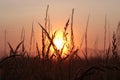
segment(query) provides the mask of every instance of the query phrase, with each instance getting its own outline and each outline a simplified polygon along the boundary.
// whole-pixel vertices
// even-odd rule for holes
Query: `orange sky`
[[[112,35],[112,31],[117,27],[117,23],[119,22],[120,18],[120,9],[119,11],[120,5],[119,6],[120,1],[118,0],[75,0],[0,0],[0,45],[0,50],[3,50],[4,36],[4,31],[6,28],[7,32],[7,41],[8,41],[15,46],[20,40],[20,33],[24,25],[26,32],[26,41],[28,42],[30,37],[30,33],[31,29],[32,21],[34,21],[35,33],[36,37],[38,42],[41,43],[41,29],[37,23],[39,22],[44,25],[45,11],[48,3],[50,5],[49,12],[49,14],[53,28],[53,30],[63,30],[63,28],[68,18],[70,18],[72,9],[73,8],[75,9],[74,20],[74,27],[75,41],[78,47],[80,43],[83,33],[85,30],[86,23],[88,15],[90,14],[90,20],[88,30],[88,46],[93,48],[95,40],[98,39],[98,42],[99,48],[102,48],[103,46],[104,29],[105,15],[107,15],[107,22],[110,26],[110,30]]]

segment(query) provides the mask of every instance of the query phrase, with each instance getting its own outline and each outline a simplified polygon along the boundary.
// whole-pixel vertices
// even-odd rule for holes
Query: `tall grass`
[[[74,35],[73,31],[74,33],[73,28],[73,19],[74,13],[74,9],[72,9],[72,13],[71,20],[71,46],[72,46],[71,50],[75,49],[74,48]]]
[[[29,52],[30,54],[35,52],[35,48],[34,50],[35,45],[36,41],[35,43],[35,39],[34,26],[34,22],[32,22],[32,26],[30,39],[30,43]]]
[[[86,25],[85,32],[83,36],[80,44],[80,48],[76,48],[75,46],[74,37],[74,9],[72,9],[71,19],[69,17],[65,24],[63,34],[63,38],[65,41],[64,45],[61,50],[57,49],[56,45],[54,44],[54,40],[56,36],[57,31],[53,32],[53,35],[52,33],[50,28],[51,28],[50,18],[48,14],[49,5],[48,4],[46,11],[45,19],[45,23],[43,26],[39,21],[38,24],[42,31],[41,35],[42,41],[41,39],[42,45],[42,50],[41,52],[39,46],[38,42],[35,42],[34,39],[35,36],[34,31],[34,26],[32,22],[32,27],[30,40],[30,44],[29,51],[26,50],[25,45],[25,32],[24,28],[22,28],[21,35],[21,40],[15,48],[8,42],[8,45],[10,49],[10,55],[0,60],[0,74],[2,70],[2,77],[0,77],[0,80],[17,80],[15,79],[24,80],[108,80],[112,79],[118,80],[120,79],[119,74],[120,76],[120,63],[119,59],[120,59],[119,55],[118,44],[117,39],[118,39],[116,35],[119,33],[114,32],[113,35],[111,45],[110,43],[107,49],[106,45],[106,41],[107,43],[106,36],[107,38],[106,31],[107,33],[106,18],[105,16],[105,23],[104,30],[105,28],[104,35],[104,50],[106,54],[103,60],[102,57],[101,57],[89,58],[88,53],[89,53],[88,48],[88,30],[90,14],[88,17]],[[68,39],[68,34],[70,34],[70,41],[69,46],[66,47],[69,49],[68,52],[65,57],[62,57],[63,51],[66,46]],[[83,44],[84,41],[85,43],[85,51],[83,51],[83,53],[85,57],[85,59],[83,59],[78,55],[81,48]],[[38,54],[34,57],[30,56],[30,53],[32,53],[33,49],[36,49],[36,54]],[[95,49],[96,49],[98,43],[96,39],[95,44]],[[67,32],[68,28],[70,28],[70,33]],[[54,52],[51,52],[51,48],[55,49],[54,50]],[[100,54],[104,54],[104,52],[99,52]],[[5,34],[5,42],[6,40],[6,32]],[[98,53],[95,51],[94,54]],[[109,54],[112,53],[112,55]],[[86,63],[87,61],[87,65]]]
[[[118,56],[117,47],[118,47],[117,44],[116,36],[115,32],[113,32],[113,36],[112,45],[112,50],[113,56],[116,60]]]
[[[19,40],[23,41],[21,49],[21,55],[23,55],[24,56],[26,52],[25,47],[25,30],[23,26],[21,33],[21,39]]]
[[[106,53],[106,40],[107,28],[107,16],[105,16],[105,20],[104,31],[104,53]]]
[[[87,51],[88,47],[88,40],[87,42],[88,38],[87,40],[88,35],[87,37],[88,33],[87,34],[88,30],[89,20],[90,15],[89,15],[87,20],[85,33],[85,54],[84,55],[87,62],[88,64],[88,49]]]

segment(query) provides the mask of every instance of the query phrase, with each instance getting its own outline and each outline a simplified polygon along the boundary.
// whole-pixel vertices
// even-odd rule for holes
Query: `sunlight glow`
[[[62,49],[64,44],[64,40],[61,38],[55,38],[54,43],[56,45],[57,49],[61,50]]]
[[[68,46],[70,42],[69,41],[70,38],[67,36],[67,42],[65,38],[64,40],[63,32],[61,31],[57,31],[57,32],[53,41],[56,47],[60,52],[61,53],[62,53],[61,57],[66,57],[66,55],[67,55],[69,50]],[[51,51],[54,51],[52,48]]]
[[[57,35],[56,33],[56,36],[54,40],[54,43],[58,50],[61,50],[63,47],[65,42],[63,38],[63,36],[61,32],[60,31]]]

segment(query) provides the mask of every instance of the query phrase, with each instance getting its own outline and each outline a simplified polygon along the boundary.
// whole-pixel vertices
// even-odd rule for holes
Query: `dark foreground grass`
[[[0,68],[0,80],[120,80],[120,64],[119,60],[117,60],[111,57],[108,62],[107,64],[105,60],[99,57],[89,59],[89,63],[90,64],[86,63],[86,60],[75,57],[71,60],[67,60],[63,62],[59,63],[58,61],[52,60],[46,60],[43,64],[43,60],[36,57],[30,57],[17,56],[13,56],[9,57],[1,59]]]

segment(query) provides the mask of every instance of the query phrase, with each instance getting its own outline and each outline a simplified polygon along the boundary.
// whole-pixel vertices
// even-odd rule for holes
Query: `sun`
[[[64,38],[63,40],[63,36],[61,32],[60,32],[57,34],[56,35],[54,39],[54,43],[58,50],[61,50],[63,47],[65,43]]]
[[[68,48],[70,42],[69,41],[69,37],[67,37],[67,40],[64,38],[63,33],[62,31],[57,31],[57,32],[54,39],[53,40],[54,43],[57,49],[63,54],[60,56],[64,57],[68,54],[69,50],[69,46]],[[62,51],[63,52],[61,52],[61,51]]]
[[[64,45],[64,41],[62,37],[58,37],[60,38],[55,38],[54,41],[54,43],[58,50],[61,50],[62,49]]]

